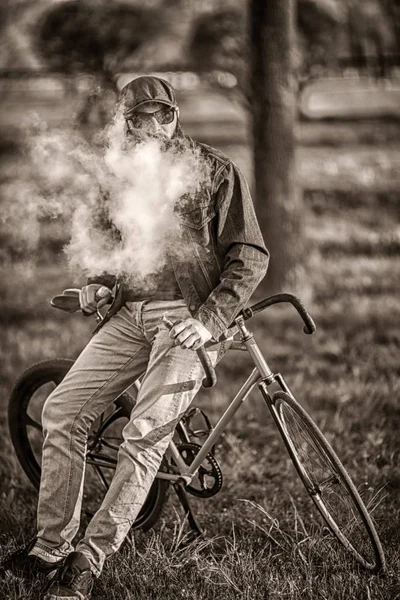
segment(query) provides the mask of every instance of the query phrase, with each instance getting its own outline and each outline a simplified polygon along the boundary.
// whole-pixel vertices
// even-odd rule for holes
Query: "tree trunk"
[[[251,0],[249,17],[250,21],[252,49],[251,84],[256,201],[257,213],[266,244],[271,253],[270,267],[262,291],[272,293],[298,290],[299,273],[304,262],[302,246],[301,204],[296,182],[295,161],[294,126],[296,111],[296,84],[293,68],[293,55],[295,40],[294,24],[295,18],[294,0]]]

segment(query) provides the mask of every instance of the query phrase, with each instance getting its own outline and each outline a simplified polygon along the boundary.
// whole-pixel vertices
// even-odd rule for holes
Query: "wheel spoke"
[[[43,431],[42,425],[36,421],[26,413],[25,416],[25,424],[28,426],[32,427],[37,430],[41,432]]]
[[[318,483],[318,487],[320,491],[326,491],[333,488],[333,486],[341,485],[340,484],[340,482],[337,476],[331,475],[333,476],[329,476],[324,480],[323,480]]]
[[[101,484],[105,490],[108,490],[109,485],[103,473],[99,467],[97,465],[93,464],[92,467],[98,478]]]
[[[117,461],[116,459],[107,455],[97,454],[90,452],[87,455],[86,459],[88,463],[93,464],[102,464],[102,466],[108,466],[114,468],[115,468]]]
[[[117,440],[118,439],[117,437],[111,438],[106,438],[102,437],[98,439],[100,440],[101,446],[104,446],[110,449],[118,452],[120,443],[112,443],[107,440],[113,439]]]

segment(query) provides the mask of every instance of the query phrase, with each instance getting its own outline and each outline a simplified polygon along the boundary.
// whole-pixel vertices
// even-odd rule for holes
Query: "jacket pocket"
[[[179,211],[179,219],[182,224],[193,229],[197,230],[201,229],[216,215],[214,207],[210,204],[205,205],[200,205],[189,211],[185,212]]]
[[[219,269],[216,262],[212,248],[213,244],[212,237],[213,224],[211,223],[216,214],[213,204],[203,202],[203,204],[199,204],[189,210],[181,209],[178,215],[183,236],[183,240],[190,252],[192,262],[195,269],[196,287],[198,291],[202,290],[201,297],[207,297],[214,287],[212,273]],[[203,277],[197,275],[198,271],[202,273]],[[204,283],[200,280],[204,279]]]

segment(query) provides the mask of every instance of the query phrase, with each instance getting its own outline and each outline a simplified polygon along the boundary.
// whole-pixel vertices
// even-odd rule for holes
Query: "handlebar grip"
[[[202,382],[203,387],[207,388],[212,387],[216,384],[217,378],[215,370],[212,364],[209,356],[207,352],[203,346],[196,351],[205,373],[205,377]]]
[[[283,302],[287,302],[292,304],[302,318],[305,325],[303,331],[307,334],[311,334],[316,331],[316,327],[315,323],[300,299],[292,294],[284,293],[277,294],[265,299],[250,307],[242,310],[242,313],[245,319],[251,318],[255,314],[270,306]]]
[[[293,304],[302,318],[305,324],[303,329],[304,333],[311,335],[316,331],[316,327],[315,323],[305,307],[300,300],[296,297],[294,297],[297,302],[293,302]]]
[[[203,387],[209,388],[214,386],[217,382],[217,378],[215,370],[212,364],[209,356],[207,352],[204,347],[200,347],[196,352],[202,365],[203,369],[205,373],[205,377],[202,382]],[[177,322],[174,323],[169,319],[165,316],[163,316],[163,323],[170,331]]]

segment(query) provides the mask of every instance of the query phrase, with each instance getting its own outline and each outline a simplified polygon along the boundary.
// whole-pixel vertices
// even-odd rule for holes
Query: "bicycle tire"
[[[8,408],[8,421],[11,440],[18,460],[23,470],[34,487],[39,490],[41,472],[40,463],[34,451],[29,433],[30,428],[40,431],[40,422],[34,420],[28,412],[30,403],[35,393],[43,386],[50,384],[58,385],[75,362],[70,359],[50,359],[35,364],[26,370],[19,378],[15,384],[10,396]],[[153,527],[159,517],[165,501],[169,486],[169,482],[161,479],[155,479],[150,489],[149,493],[137,518],[131,528],[140,528],[145,531]],[[128,394],[122,394],[114,403],[115,409],[107,423],[109,425],[121,417],[129,418],[132,407],[132,400]]]
[[[293,463],[308,493],[331,531],[348,552],[364,567],[374,573],[384,570],[385,562],[382,546],[369,513],[353,481],[328,441],[309,415],[293,397],[280,390],[272,396],[272,405],[279,429]]]

